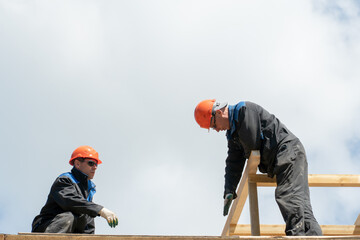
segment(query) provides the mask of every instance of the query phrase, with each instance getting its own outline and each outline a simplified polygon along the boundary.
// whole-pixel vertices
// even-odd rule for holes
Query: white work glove
[[[100,216],[106,219],[110,227],[116,227],[118,224],[118,219],[116,215],[111,211],[105,208],[102,208],[100,212],[99,211]]]

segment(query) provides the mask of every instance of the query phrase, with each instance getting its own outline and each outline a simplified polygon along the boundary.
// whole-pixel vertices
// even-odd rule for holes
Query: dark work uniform
[[[225,189],[224,196],[228,193],[233,193],[236,199],[236,189],[241,177],[245,162],[249,157],[252,150],[260,150],[261,157],[259,167],[260,172],[267,173],[269,177],[276,176],[277,184],[275,195],[276,200],[286,224],[285,235],[322,235],[322,231],[313,214],[309,195],[307,161],[304,148],[298,138],[293,134],[273,115],[257,104],[250,102],[239,102],[237,105],[229,106],[229,114],[230,130],[227,131],[228,147],[228,156],[226,160],[225,177]]]
[[[89,177],[74,167],[70,172],[62,174],[56,179],[51,188],[46,204],[41,210],[40,214],[36,216],[32,224],[32,232],[66,233],[79,233],[94,234],[95,230],[95,226],[94,219],[103,207],[92,202],[93,195],[96,193],[95,184],[86,178]]]

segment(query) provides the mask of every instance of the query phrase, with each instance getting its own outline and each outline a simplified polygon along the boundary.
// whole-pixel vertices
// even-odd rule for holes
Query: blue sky
[[[360,104],[359,92],[360,86],[360,8],[357,1],[199,1],[18,1],[0,0],[0,100],[1,104],[0,129],[3,163],[0,175],[0,232],[12,234],[30,231],[31,222],[43,206],[52,183],[59,174],[70,170],[68,160],[73,150],[80,145],[91,145],[98,151],[103,162],[94,179],[98,189],[93,201],[117,213],[120,225],[114,229],[109,228],[103,218],[96,218],[96,234],[220,235],[226,219],[222,215],[226,139],[224,133],[208,132],[198,127],[193,118],[194,106],[203,99],[214,98],[234,104],[245,99],[258,103],[277,116],[303,143],[307,152],[310,173],[335,174],[359,174]],[[353,224],[360,212],[358,201],[360,193],[357,189],[311,188],[311,194],[314,212],[320,224]],[[261,223],[282,224],[282,219],[274,199],[274,189],[259,189]],[[250,223],[246,207],[239,222]]]

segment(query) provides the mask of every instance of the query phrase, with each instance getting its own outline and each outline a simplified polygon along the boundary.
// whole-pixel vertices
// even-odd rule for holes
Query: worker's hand
[[[229,193],[225,195],[224,203],[223,216],[224,216],[228,215],[228,212],[232,201],[234,196],[233,195],[232,193]]]
[[[99,211],[100,216],[106,219],[110,227],[116,227],[118,224],[118,219],[116,215],[114,214],[116,213],[114,213],[109,210],[105,208],[102,208],[100,212]]]

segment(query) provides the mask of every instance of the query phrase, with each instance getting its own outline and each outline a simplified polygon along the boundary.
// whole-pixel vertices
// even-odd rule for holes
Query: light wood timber
[[[145,235],[146,236],[138,235],[109,235],[67,234],[53,234],[31,233],[19,233],[19,235],[0,234],[0,240],[4,239],[5,240],[234,240],[238,239],[251,240],[259,240],[263,239],[272,240],[278,240],[282,239],[293,240],[298,240],[309,239],[313,240],[317,239],[332,240],[341,240],[360,239],[360,236],[350,236],[352,235],[344,236],[314,236],[310,237],[304,236],[293,236],[289,237],[283,236],[263,236],[259,237],[245,236],[232,236],[228,237],[212,236],[167,236]]]
[[[237,199],[233,202],[233,206],[231,208],[230,213],[232,213],[231,224],[236,222],[237,223],[239,219],[244,206],[248,195],[248,183],[247,178],[244,178],[244,181],[241,182],[239,189],[240,191],[239,190],[240,195],[238,195]]]
[[[260,226],[259,215],[258,202],[257,187],[256,183],[252,183],[248,182],[249,194],[249,205],[250,213],[251,231],[251,235],[254,236],[260,236]],[[253,151],[250,156],[248,161],[249,167],[249,176],[256,174],[257,168],[260,163],[260,152],[258,151]]]
[[[249,201],[250,215],[251,231],[251,235],[254,236],[260,236],[260,225],[259,216],[258,201],[257,188],[256,183],[249,183],[251,182],[248,183],[249,187]]]
[[[284,236],[285,234],[285,225],[275,225],[261,224],[260,227],[260,235],[263,236],[265,235],[270,236]],[[250,236],[251,234],[251,228],[250,224],[232,224],[230,227],[232,234],[232,235],[241,236]]]
[[[38,233],[19,233],[19,235],[10,235],[4,234],[4,240],[219,240],[224,239],[219,236],[153,236],[149,235],[145,236],[137,235],[104,235],[82,234],[60,234]],[[230,237],[227,238],[231,239]]]
[[[360,226],[350,225],[321,225],[322,230],[324,236],[334,236],[355,235],[359,235],[360,233]],[[275,225],[261,224],[260,227],[261,230],[260,235],[263,236],[284,236],[285,234],[285,225]],[[251,233],[251,226],[248,224],[238,224],[236,225],[231,225],[231,229],[232,235],[241,236],[249,236]],[[357,237],[360,239],[360,236]]]
[[[247,198],[248,196],[248,179],[249,173],[254,174],[256,173],[256,170],[258,165],[260,161],[260,152],[258,151],[252,151],[252,152],[247,163],[241,179],[239,185],[237,192],[237,197],[233,202],[230,210],[224,227],[221,236],[229,236],[230,224],[237,224],[244,206]]]
[[[355,225],[360,225],[360,214],[359,214],[354,224]]]
[[[308,176],[309,186],[312,187],[360,187],[360,175],[340,174],[309,174]],[[249,176],[249,182],[257,183],[257,187],[276,187],[276,178],[270,178],[265,174],[253,174]]]
[[[229,229],[230,231],[230,224],[237,224],[246,201],[248,194],[248,184],[247,173],[249,169],[247,168],[246,167],[244,172],[246,175],[245,177],[243,176],[240,181],[237,194],[238,194],[237,198],[234,200],[231,207],[224,227],[221,235],[222,237],[229,236],[230,234]]]

